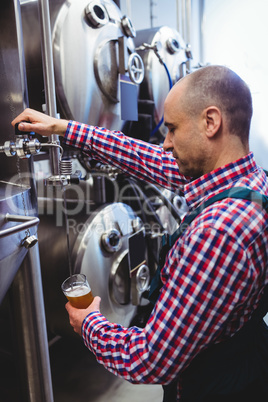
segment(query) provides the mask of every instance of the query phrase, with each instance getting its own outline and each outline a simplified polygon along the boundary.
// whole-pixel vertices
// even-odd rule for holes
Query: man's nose
[[[169,152],[173,150],[173,146],[172,141],[171,142],[169,131],[166,136],[163,144],[163,148],[165,152]]]

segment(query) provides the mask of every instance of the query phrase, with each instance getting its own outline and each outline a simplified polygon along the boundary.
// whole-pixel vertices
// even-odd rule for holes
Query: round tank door
[[[61,8],[55,21],[53,32],[53,49],[55,69],[56,92],[62,114],[67,118],[94,125],[103,126],[109,129],[120,129],[122,125],[121,117],[119,86],[119,71],[121,75],[122,59],[125,66],[125,73],[138,85],[143,77],[143,64],[140,56],[136,53],[133,38],[136,32],[129,18],[122,16],[121,11],[112,0],[77,0],[72,2],[66,1]],[[134,59],[128,66],[128,59],[134,55]],[[124,39],[124,48],[118,43]],[[139,72],[138,62],[142,65]]]
[[[125,326],[129,325],[136,312],[136,307],[141,303],[142,295],[148,288],[150,280],[150,274],[146,262],[146,250],[143,224],[137,217],[128,205],[121,203],[114,203],[102,207],[95,211],[84,224],[85,229],[77,238],[74,248],[73,257],[75,258],[74,271],[84,273],[87,277],[92,290],[93,294],[101,296],[101,311],[105,316],[109,320]]]

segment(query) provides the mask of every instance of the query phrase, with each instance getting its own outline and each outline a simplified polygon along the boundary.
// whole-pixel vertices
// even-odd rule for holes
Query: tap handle
[[[25,131],[20,131],[18,127],[18,126],[21,122],[18,122],[20,123],[16,123],[15,126],[15,135],[35,135],[35,132]],[[31,123],[28,121],[21,121],[27,123]]]

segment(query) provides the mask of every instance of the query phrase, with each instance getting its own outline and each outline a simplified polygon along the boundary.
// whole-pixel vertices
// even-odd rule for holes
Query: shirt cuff
[[[99,312],[95,311],[97,312],[93,312],[86,316],[82,324],[82,337],[85,345],[88,349],[94,353],[94,346],[90,343],[92,333],[97,331],[106,324],[109,323],[107,319]]]
[[[94,129],[94,127],[89,125],[70,120],[63,138],[63,141],[66,145],[74,147],[84,149],[85,147],[88,151],[91,146],[91,141]]]

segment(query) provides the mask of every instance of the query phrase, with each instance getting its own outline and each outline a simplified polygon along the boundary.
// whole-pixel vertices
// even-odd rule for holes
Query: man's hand
[[[79,309],[72,307],[72,306],[69,301],[65,306],[67,311],[69,315],[69,320],[71,325],[76,333],[78,333],[81,337],[81,330],[82,324],[86,316],[92,312],[98,311],[100,310],[100,306],[101,298],[97,296],[93,299],[93,302],[85,309]]]
[[[40,112],[27,108],[11,122],[14,127],[16,123],[20,123],[18,127],[20,131],[32,131],[43,136],[49,136],[53,134],[58,134],[56,135],[64,136],[67,128],[68,122],[67,120],[59,119],[52,117]]]

